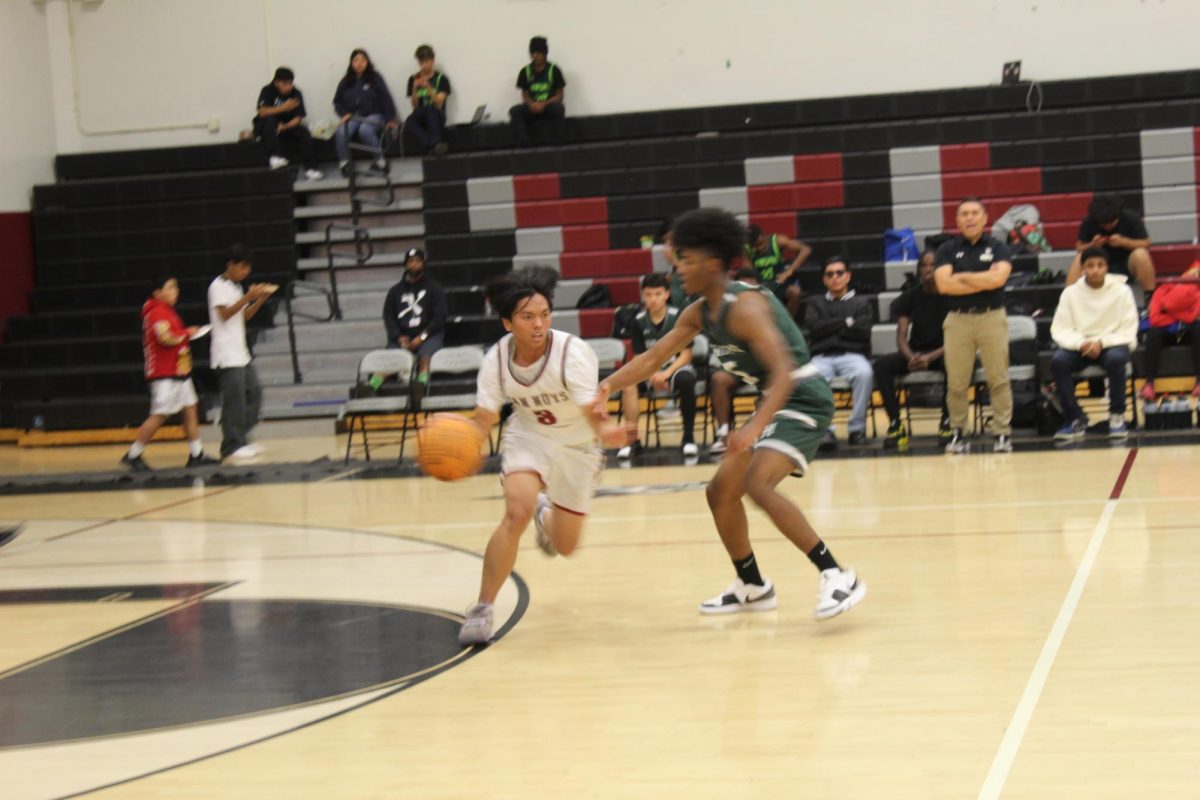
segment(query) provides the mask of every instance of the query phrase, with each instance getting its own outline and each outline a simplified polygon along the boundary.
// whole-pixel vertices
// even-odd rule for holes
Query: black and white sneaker
[[[814,619],[823,620],[847,612],[860,602],[865,596],[867,589],[865,582],[858,579],[854,570],[847,568],[835,568],[822,571],[820,577],[820,583],[818,595],[818,603],[814,612]]]
[[[748,584],[738,578],[720,595],[706,600],[699,605],[699,611],[704,614],[723,614],[747,611],[768,611],[776,608],[777,602],[773,584],[768,578],[763,585]]]
[[[198,455],[190,455],[186,463],[186,467],[189,468],[204,466],[215,466],[221,463],[218,459],[213,458],[202,452]]]
[[[18,524],[0,529],[0,547],[9,544],[19,536],[23,529],[22,525]]]
[[[993,453],[1009,453],[1013,452],[1013,445],[1011,435],[1000,434],[995,437],[993,448]]]
[[[955,428],[950,439],[945,448],[945,453],[950,454],[965,454],[970,452],[971,446],[970,440],[966,437],[961,429]]]
[[[136,472],[149,472],[154,470],[145,462],[141,455],[136,456],[132,456],[127,452],[120,460],[120,464],[126,467],[131,471]]]

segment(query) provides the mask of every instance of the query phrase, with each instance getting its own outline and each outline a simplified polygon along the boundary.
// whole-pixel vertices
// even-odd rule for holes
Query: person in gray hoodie
[[[1109,438],[1124,438],[1128,431],[1124,418],[1125,406],[1126,372],[1131,352],[1136,346],[1139,321],[1133,296],[1125,276],[1109,274],[1107,253],[1097,246],[1083,250],[1081,256],[1083,279],[1063,289],[1051,328],[1051,335],[1058,347],[1050,364],[1066,420],[1054,436],[1058,441],[1081,439],[1087,432],[1087,419],[1076,398],[1076,374],[1085,367],[1099,365],[1107,371],[1109,383]]]

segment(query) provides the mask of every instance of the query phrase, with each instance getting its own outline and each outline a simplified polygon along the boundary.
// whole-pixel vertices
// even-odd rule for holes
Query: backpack
[[[576,304],[576,309],[610,308],[613,306],[611,291],[608,285],[604,284],[594,284],[586,290],[579,299]]]
[[[992,236],[1007,242],[1012,250],[1013,254],[1049,252],[1052,248],[1046,239],[1038,208],[1031,204],[1019,204],[1009,208],[992,226]]]
[[[910,226],[905,228],[884,230],[883,239],[883,259],[885,263],[916,261],[920,254],[914,231]]]
[[[614,311],[613,325],[611,336],[618,339],[631,339],[633,330],[636,324],[636,318],[641,306],[637,304],[632,303],[620,306]]]

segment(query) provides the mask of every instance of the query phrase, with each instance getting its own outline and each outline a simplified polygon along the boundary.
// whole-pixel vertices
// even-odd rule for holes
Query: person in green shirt
[[[805,242],[779,234],[766,235],[757,225],[751,225],[747,227],[745,254],[747,262],[758,272],[761,282],[772,291],[785,303],[793,319],[801,308],[802,292],[795,272],[806,263],[812,253],[812,248]],[[795,254],[789,261],[787,253]]]
[[[735,568],[736,580],[722,593],[699,604],[700,613],[713,614],[768,610],[776,607],[775,585],[761,574],[750,543],[743,497],[747,495],[768,515],[781,533],[807,554],[821,573],[815,619],[826,619],[850,610],[866,595],[866,585],[850,567],[841,567],[802,513],[778,487],[788,474],[803,475],[833,417],[833,392],[811,362],[805,339],[778,298],[759,287],[728,281],[727,274],[733,261],[741,254],[746,235],[740,222],[725,210],[708,208],[685,213],[675,222],[672,232],[678,269],[686,292],[702,297],[681,312],[671,331],[625,366],[599,384],[592,410],[603,417],[611,394],[650,377],[671,357],[703,332],[724,370],[753,385],[765,384],[757,408],[744,425],[727,436],[727,452],[707,488],[707,500],[719,534]]]

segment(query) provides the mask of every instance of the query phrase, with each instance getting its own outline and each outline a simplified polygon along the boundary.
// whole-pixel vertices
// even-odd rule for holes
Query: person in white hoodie
[[[1126,369],[1136,345],[1139,320],[1133,296],[1125,276],[1109,274],[1107,256],[1103,249],[1092,246],[1081,253],[1082,271],[1085,279],[1063,289],[1051,328],[1051,335],[1058,347],[1052,359],[1051,368],[1066,419],[1065,424],[1055,433],[1055,439],[1065,441],[1081,439],[1087,431],[1087,419],[1076,398],[1076,373],[1089,366],[1100,365],[1107,371],[1109,382],[1109,438],[1124,438],[1128,431],[1124,418],[1125,406]]]

